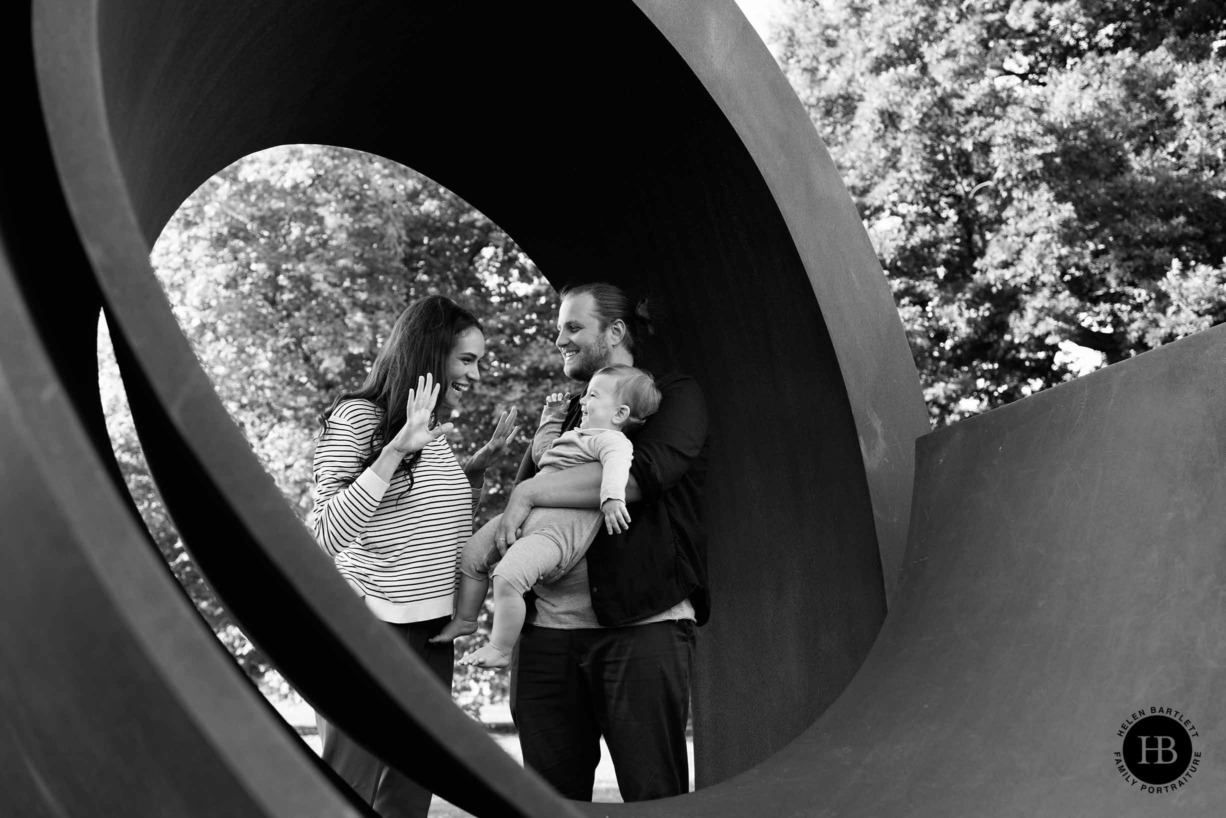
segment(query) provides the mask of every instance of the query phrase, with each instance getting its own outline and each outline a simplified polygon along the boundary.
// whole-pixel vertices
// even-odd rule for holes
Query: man
[[[626,802],[677,795],[688,791],[689,776],[685,732],[689,708],[689,686],[696,627],[706,623],[710,610],[701,499],[708,452],[707,414],[702,392],[692,377],[654,372],[662,397],[660,408],[634,437],[634,457],[626,490],[632,524],[624,534],[599,531],[585,559],[557,582],[535,587],[535,610],[521,636],[512,682],[512,706],[526,763],[568,798],[590,801],[602,734],[610,750],[622,797]],[[609,364],[649,366],[641,357],[652,329],[643,304],[635,305],[620,288],[598,282],[563,291],[556,340],[566,375],[584,385],[595,371]],[[509,546],[533,506],[598,507],[601,466],[593,463],[539,476],[527,456],[495,537]],[[562,429],[578,425],[580,410],[577,396],[572,402]]]

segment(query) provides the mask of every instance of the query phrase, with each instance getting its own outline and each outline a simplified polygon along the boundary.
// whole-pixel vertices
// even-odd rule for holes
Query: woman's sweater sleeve
[[[372,405],[358,401],[345,401],[333,413],[317,444],[313,464],[315,499],[309,520],[314,536],[327,553],[334,556],[356,542],[365,531],[389,484],[368,468],[362,471],[362,464],[370,452],[371,439],[379,416]]]

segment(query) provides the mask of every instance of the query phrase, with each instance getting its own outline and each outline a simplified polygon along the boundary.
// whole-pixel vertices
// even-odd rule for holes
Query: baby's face
[[[584,429],[595,428],[618,429],[624,421],[624,415],[628,414],[628,408],[619,416],[619,412],[623,407],[617,401],[617,381],[614,376],[605,374],[593,377],[589,383],[585,394],[580,400],[583,416],[579,427]]]

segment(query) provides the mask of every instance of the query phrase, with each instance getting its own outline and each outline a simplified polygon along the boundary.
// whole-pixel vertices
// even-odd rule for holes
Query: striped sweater
[[[342,402],[332,414],[317,444],[314,459],[315,499],[309,522],[318,541],[334,561],[341,575],[362,595],[371,611],[383,621],[405,623],[452,615],[460,549],[472,532],[473,499],[470,486],[445,436],[428,443],[414,467],[411,492],[407,471],[397,471],[390,485],[368,468],[358,473],[364,460],[373,452],[372,439],[381,411],[370,401],[355,399]]]

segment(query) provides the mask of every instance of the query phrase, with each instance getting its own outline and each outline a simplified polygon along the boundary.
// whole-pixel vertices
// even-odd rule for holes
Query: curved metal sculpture
[[[1087,443],[1085,417],[1124,424],[1179,409],[1189,441],[1203,441],[1222,417],[1220,395],[1192,380],[1176,404],[1160,378],[1169,363],[1206,370],[1226,345],[1216,332],[925,439],[912,514],[913,443],[928,426],[895,306],[854,209],[797,99],[731,0],[547,5],[371,2],[281,0],[269,3],[40,0],[4,11],[3,41],[19,59],[0,199],[0,497],[6,522],[0,596],[0,806],[14,815],[368,815],[269,708],[208,633],[141,528],[111,453],[99,405],[94,340],[99,309],[105,309],[144,450],[187,547],[243,628],[314,707],[452,802],[477,814],[542,816],[596,811],[561,799],[501,752],[357,602],[251,455],[177,327],[146,259],[151,242],[181,201],[212,174],[243,155],[281,143],[328,143],[378,153],[428,173],[498,221],[556,282],[594,278],[649,285],[671,302],[675,361],[707,384],[715,434],[709,494],[711,573],[718,611],[703,633],[694,699],[699,792],[622,809],[638,814],[808,814],[988,814],[1028,804],[1023,780],[998,781],[1014,755],[992,755],[992,735],[1027,720],[1025,774],[1053,776],[1106,814],[1145,814],[1136,794],[1088,771],[1093,753],[1109,758],[1114,705],[1138,696],[1196,707],[1220,737],[1221,714],[1196,661],[1222,658],[1218,631],[1200,630],[1196,649],[1153,643],[1179,622],[1222,624],[1211,588],[1171,602],[1174,575],[1118,587],[1088,607],[1077,589],[1096,590],[1108,545],[1063,550],[1064,538],[1086,538],[1086,504],[1113,467],[1133,475],[1153,503],[1196,496],[1175,554],[1204,576],[1222,576],[1220,499],[1202,490],[1224,453],[1201,447],[1197,466],[1160,486],[1142,475],[1148,449],[1103,451]],[[1152,620],[1143,637],[1175,681],[1122,675],[1140,648],[1116,637],[1090,655],[1094,637],[1120,615]],[[1085,690],[1052,704],[1036,733],[1032,710],[1041,691],[1068,691],[1096,654],[1119,699]],[[1119,524],[1105,541],[1136,561],[1169,529]],[[1053,495],[999,452],[1026,448],[1028,467],[1083,475]],[[1207,769],[1177,803],[1194,810],[1222,797],[1224,773]],[[484,109],[514,106],[521,127],[490,134]],[[986,523],[1021,512],[1052,522],[1017,531]],[[1139,397],[1131,414],[1112,402],[1117,383]],[[1039,754],[1045,735],[1058,738],[1057,763]],[[1083,729],[1076,736],[1054,726],[1066,716]]]

